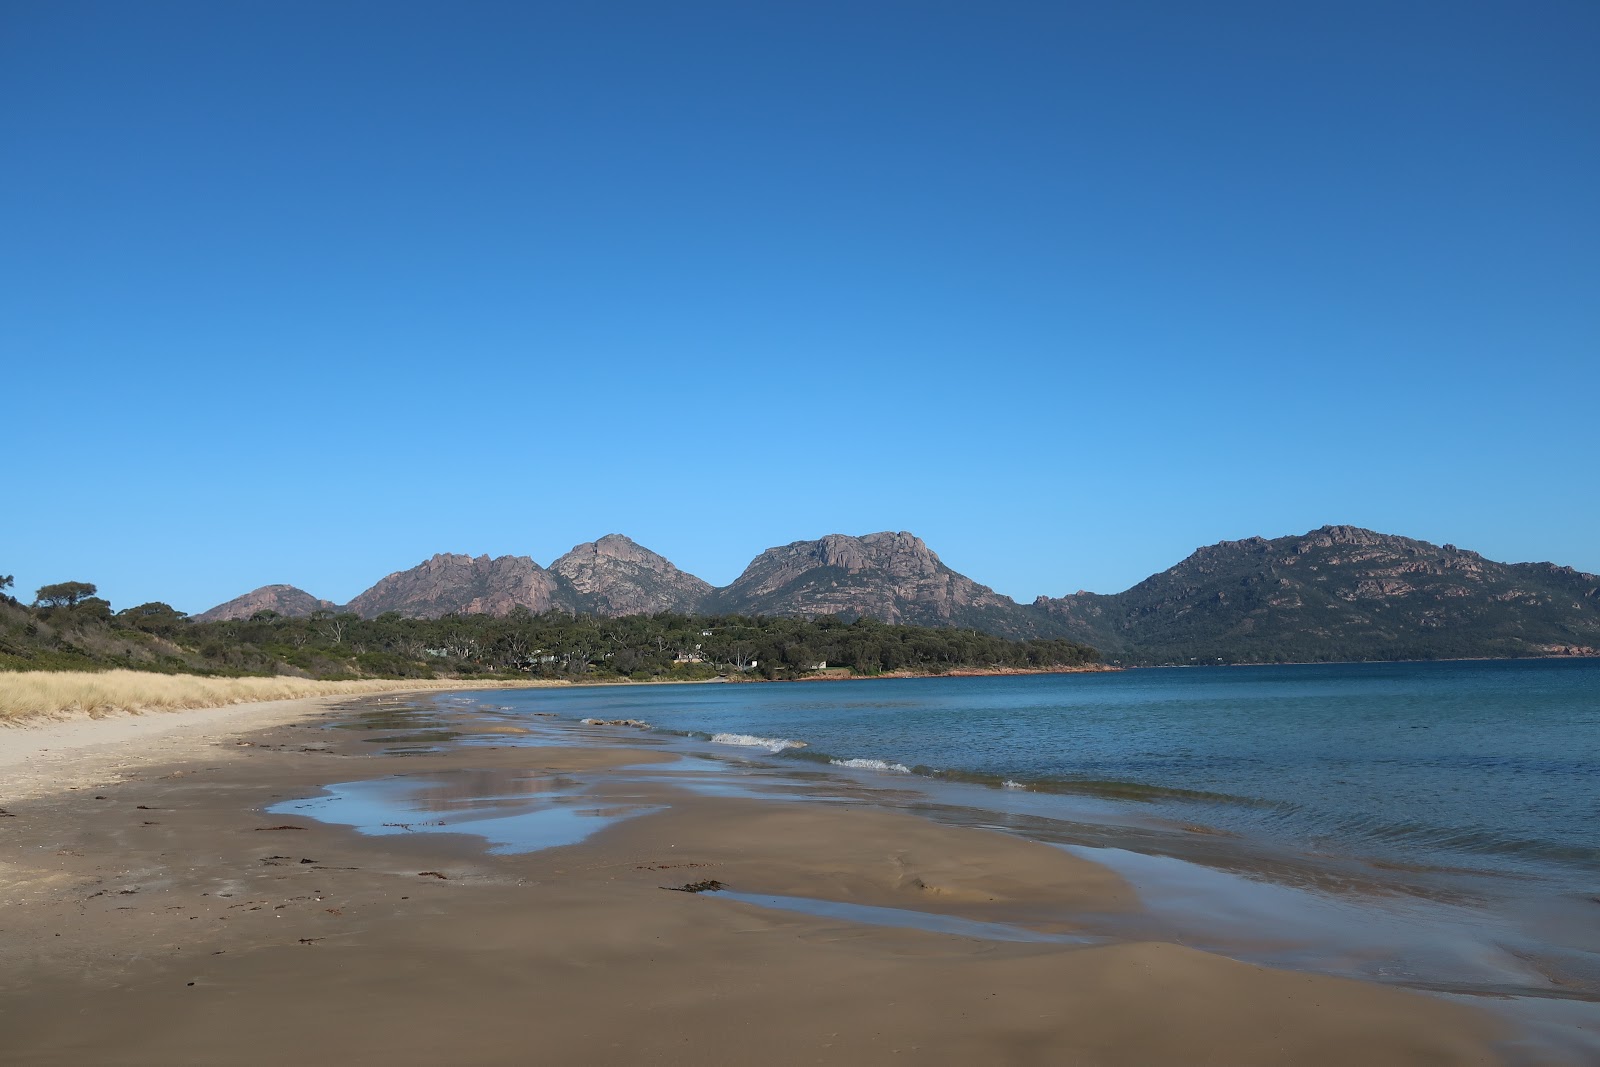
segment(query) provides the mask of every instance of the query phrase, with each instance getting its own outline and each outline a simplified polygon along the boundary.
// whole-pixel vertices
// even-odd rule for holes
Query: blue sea
[[[1600,884],[1600,660],[1542,660],[1143,669],[1115,673],[527,690],[496,694],[507,709],[552,712],[566,718],[632,718],[716,746],[882,774],[947,780],[1064,798],[1097,798],[1142,814],[1317,852],[1347,854],[1397,863],[1546,876],[1574,885]]]

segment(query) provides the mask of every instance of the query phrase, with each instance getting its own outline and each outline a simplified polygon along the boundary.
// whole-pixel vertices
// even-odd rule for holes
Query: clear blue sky
[[[266,582],[290,582],[335,601],[436,551],[528,554],[544,564],[577,542],[621,531],[720,585],[765,547],[833,532],[916,531],[955,568],[1016,597],[1123,588],[1209,542],[1342,522],[1600,572],[1600,5],[1584,0],[1519,3],[537,3],[5,2],[0,11],[0,333],[8,429],[0,565],[26,597],[43,581],[91,579],[119,606],[160,598],[193,612]]]

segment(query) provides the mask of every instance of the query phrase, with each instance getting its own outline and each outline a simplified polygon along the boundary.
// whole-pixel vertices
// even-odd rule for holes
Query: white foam
[[[710,738],[713,743],[736,746],[761,748],[774,753],[787,749],[807,747],[805,742],[796,740],[779,738],[768,738],[745,734],[719,733]]]
[[[912,770],[903,764],[874,759],[858,758],[850,759],[831,759],[830,764],[840,767],[909,774]]]
[[[1027,784],[1008,779],[1002,782],[1002,787],[1007,789],[1024,790],[1028,789]]]

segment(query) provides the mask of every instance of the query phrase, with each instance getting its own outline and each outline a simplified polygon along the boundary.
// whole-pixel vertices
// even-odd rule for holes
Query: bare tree
[[[503,635],[499,642],[503,651],[502,662],[520,666],[526,665],[530,661],[532,647],[531,642],[525,633],[515,630]]]
[[[322,621],[317,630],[336,645],[342,644],[347,628],[347,621],[343,616],[334,615]]]

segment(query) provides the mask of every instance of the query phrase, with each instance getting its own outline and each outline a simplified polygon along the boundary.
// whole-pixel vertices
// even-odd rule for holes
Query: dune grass
[[[0,672],[0,724],[16,724],[32,718],[71,714],[97,716],[116,711],[139,712],[216,707],[242,703],[334,695],[357,695],[401,690],[503,688],[507,683],[451,680],[365,680],[325,681],[287,677],[215,677],[159,674],[119,669],[100,672],[58,671]]]

